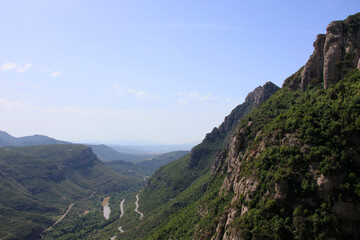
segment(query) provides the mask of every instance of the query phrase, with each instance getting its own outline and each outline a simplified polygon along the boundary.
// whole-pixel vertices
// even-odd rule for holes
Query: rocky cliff
[[[214,224],[211,228],[200,229],[193,239],[231,240],[252,239],[360,239],[360,184],[360,128],[358,124],[360,117],[360,88],[360,75],[357,69],[360,55],[360,13],[344,20],[331,23],[327,28],[327,33],[318,35],[314,45],[314,51],[305,66],[285,81],[282,89],[275,94],[264,104],[252,112],[240,122],[225,146],[222,154],[218,155],[214,171],[215,175],[223,175],[224,179],[219,192],[219,197],[232,196],[224,213],[214,220]],[[203,212],[215,211],[202,205]],[[256,97],[249,94],[249,99],[255,101]],[[302,89],[302,92],[292,90]]]
[[[289,239],[360,239],[360,71],[356,69],[359,53],[358,42],[360,14],[350,17],[342,22],[338,21],[329,25],[327,35],[318,35],[314,52],[305,66],[284,81],[283,89],[279,89],[270,82],[256,89],[248,95],[245,102],[234,109],[221,125],[206,136],[202,143],[192,149],[190,155],[164,166],[151,177],[140,195],[140,204],[143,208],[145,215],[141,222],[135,224],[137,228],[122,235],[123,239],[194,239],[198,240]]]
[[[205,137],[201,144],[193,148],[190,154],[190,162],[191,166],[195,166],[199,161],[199,159],[205,157],[203,156],[214,152],[214,147],[208,148],[202,147],[208,143],[216,143],[216,141],[226,141],[227,136],[231,133],[238,124],[239,120],[240,120],[249,112],[255,107],[259,105],[264,102],[280,88],[271,82],[268,82],[262,86],[259,86],[249,93],[245,99],[245,102],[239,105],[227,116],[225,118],[222,124],[218,128],[216,127],[209,133]],[[224,146],[220,145],[215,150],[217,151]]]
[[[314,51],[305,65],[297,74],[295,74],[284,82],[284,86],[292,90],[299,89],[305,90],[310,86],[321,84],[326,89],[332,84],[337,82],[344,77],[345,74],[355,68],[359,68],[360,50],[360,38],[359,34],[360,24],[360,14],[356,14],[348,17],[345,21],[336,21],[329,24],[326,30],[326,34],[319,34],[314,43]]]

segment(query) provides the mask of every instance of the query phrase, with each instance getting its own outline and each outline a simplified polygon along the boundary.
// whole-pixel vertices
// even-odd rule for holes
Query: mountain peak
[[[69,142],[62,141],[42,135],[37,134],[32,136],[16,137],[11,136],[11,135],[4,131],[0,131],[0,146],[22,146],[35,145],[56,144],[68,144]]]
[[[265,84],[256,88],[251,92],[248,94],[245,100],[245,102],[251,103],[260,104],[269,98],[275,91],[279,89],[280,88],[273,83],[269,81]]]

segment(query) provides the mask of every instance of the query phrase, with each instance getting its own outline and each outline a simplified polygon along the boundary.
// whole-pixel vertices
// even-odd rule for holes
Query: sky
[[[305,0],[301,1],[269,0],[252,1],[234,0],[221,1],[205,0],[168,1],[164,0],[20,0],[0,0],[1,37],[0,42],[0,129],[17,137],[37,134],[41,134],[68,141],[96,140],[100,142],[117,139],[134,141],[143,140],[162,143],[175,144],[201,141],[207,133],[220,124],[233,108],[244,101],[247,93],[270,80],[280,87],[285,79],[304,65],[313,51],[313,43],[317,34],[326,32],[326,27],[331,21],[344,19],[349,15],[360,11],[360,0]]]

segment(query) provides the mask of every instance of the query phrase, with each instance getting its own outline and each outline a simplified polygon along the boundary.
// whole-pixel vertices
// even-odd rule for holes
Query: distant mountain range
[[[142,160],[141,162],[126,162],[121,160],[111,161],[105,162],[104,164],[117,172],[121,174],[126,175],[134,176],[139,178],[148,177],[152,175],[158,169],[162,166],[175,160],[179,159],[183,157],[189,153],[189,151],[174,151],[167,153],[163,154],[154,156],[149,159]]]
[[[179,146],[191,149],[193,146],[197,145],[200,141],[178,144],[169,144],[144,140],[106,140],[102,141],[94,140],[83,140],[81,141],[76,142],[79,143],[98,145],[100,144],[111,145],[130,146],[178,146]]]
[[[169,152],[178,151],[188,151],[192,149],[196,144],[194,143],[191,143],[187,144],[173,144],[175,145],[167,144],[154,144],[134,145],[122,145],[106,144],[109,146],[119,152],[133,154],[161,154]]]
[[[113,148],[106,145],[100,144],[102,145],[88,145],[98,157],[101,161],[106,162],[118,160],[121,160],[127,162],[132,162],[139,161],[148,160],[160,154],[155,154],[135,153],[127,153],[121,152],[121,150],[118,151]]]
[[[92,141],[87,141],[77,142],[74,144],[83,144],[91,147],[98,156],[100,160],[105,161],[121,160],[129,162],[149,159],[157,155],[175,151],[187,151],[197,144],[196,143],[178,144],[165,144],[146,141],[127,141],[123,140],[105,141],[100,142],[98,141]],[[4,131],[0,131],[0,147],[7,146],[26,146],[37,145],[60,144],[69,144],[73,142],[58,140],[47,136],[35,134],[37,135],[19,137],[15,137]]]
[[[0,131],[0,146],[25,146],[36,145],[57,144],[69,144],[69,142],[57,140],[56,139],[41,135],[37,135],[21,137],[18,138],[11,135],[4,131]]]

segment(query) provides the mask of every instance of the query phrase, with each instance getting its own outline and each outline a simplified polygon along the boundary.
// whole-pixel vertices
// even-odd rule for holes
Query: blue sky
[[[219,125],[235,106],[243,102],[248,92],[270,80],[280,87],[285,78],[299,69],[313,52],[313,43],[318,33],[325,33],[326,26],[332,21],[345,19],[349,15],[360,11],[360,0],[264,1],[166,1],[134,0],[130,1],[60,0],[18,0],[10,1],[0,0],[0,17],[2,36],[0,40],[0,109],[1,113],[0,128],[16,136],[42,134],[65,140],[76,141],[85,139],[100,140],[122,139],[127,140],[145,140],[166,143],[181,143],[199,141],[214,127]]]

